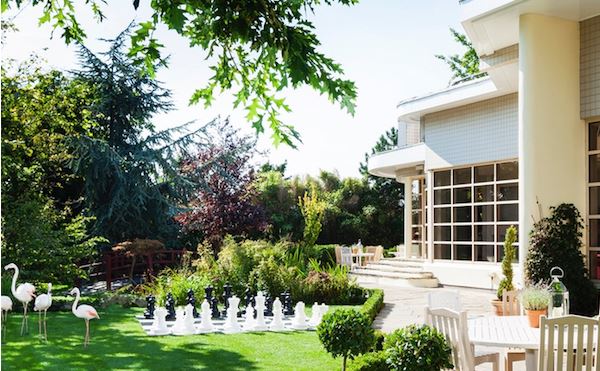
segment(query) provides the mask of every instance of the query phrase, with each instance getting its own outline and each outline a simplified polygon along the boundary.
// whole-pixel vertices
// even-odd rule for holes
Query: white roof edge
[[[451,87],[419,97],[412,98],[402,101],[397,105],[398,111],[398,121],[414,122],[418,122],[422,115],[481,101],[492,98],[511,93],[510,89],[498,89],[490,77],[487,76],[482,78]]]

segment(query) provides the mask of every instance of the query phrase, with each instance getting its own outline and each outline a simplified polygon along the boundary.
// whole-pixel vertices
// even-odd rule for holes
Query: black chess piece
[[[213,297],[211,300],[211,307],[212,313],[211,315],[213,319],[219,319],[220,317],[220,313],[218,307],[218,299],[217,297]]]
[[[264,316],[273,316],[273,299],[268,292],[265,299],[265,305]]]
[[[210,304],[212,301],[213,287],[210,284],[204,289],[205,293],[205,298]]]
[[[194,293],[192,289],[189,289],[187,293],[186,303],[189,304],[191,304],[193,307],[193,316],[194,318],[198,318],[199,317],[199,313],[197,311],[195,304],[196,302]]]
[[[222,315],[224,316],[222,317],[226,317],[227,313],[227,309],[229,308],[229,304],[228,299],[232,297],[232,286],[228,283],[227,282],[224,286],[223,300],[225,308]]]
[[[283,301],[283,314],[289,316],[295,315],[294,314],[294,310],[292,306],[292,302],[291,295],[290,293],[286,291],[283,295],[284,296]]]
[[[166,297],[165,303],[165,307],[167,311],[166,321],[167,320],[175,320],[176,318],[175,305],[175,301],[171,293],[168,293]]]
[[[156,298],[152,295],[148,295],[146,298],[146,309],[144,313],[144,317],[147,319],[154,319],[153,315],[155,308]]]

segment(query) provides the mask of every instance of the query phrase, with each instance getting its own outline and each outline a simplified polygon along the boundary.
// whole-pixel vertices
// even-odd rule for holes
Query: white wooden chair
[[[444,308],[449,309],[456,312],[460,312],[462,310],[460,301],[459,292],[452,290],[442,290],[428,293],[428,304],[429,308]]]
[[[477,349],[470,343],[467,326],[467,315],[466,311],[458,312],[443,308],[432,309],[425,307],[425,323],[435,328],[445,336],[447,341],[451,347],[454,366],[454,370],[463,371],[475,371],[475,366],[488,362],[492,363],[493,371],[499,371],[499,353],[482,349]]]
[[[346,246],[342,246],[341,249],[341,265],[349,267],[352,270],[356,264],[353,261],[351,248]]]
[[[515,290],[509,291],[503,290],[502,296],[502,300],[503,316],[517,316],[522,315],[522,311],[521,306],[518,300],[519,291]],[[513,371],[514,362],[525,361],[525,351],[521,349],[511,349],[506,350],[505,363],[505,371]]]
[[[540,342],[538,364],[538,371],[552,371],[565,369],[569,371],[591,371],[600,369],[600,365],[597,364],[600,356],[600,333],[598,329],[600,325],[600,320],[581,316],[571,315],[562,317],[549,319],[542,315],[540,326]]]

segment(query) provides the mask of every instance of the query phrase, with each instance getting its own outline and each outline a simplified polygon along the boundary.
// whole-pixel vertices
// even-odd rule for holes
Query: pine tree
[[[124,51],[124,43],[128,35],[128,28],[113,40],[107,40],[111,45],[107,52],[96,54],[81,44],[79,53],[81,69],[75,72],[76,78],[87,84],[94,90],[96,98],[89,108],[98,123],[96,137],[82,136],[72,139],[71,145],[74,155],[70,165],[75,172],[84,179],[84,201],[88,210],[95,218],[94,230],[114,243],[135,238],[149,238],[167,241],[175,237],[178,230],[172,218],[194,189],[203,185],[201,180],[192,181],[179,173],[179,159],[209,145],[211,128],[216,130],[218,120],[214,120],[196,130],[191,130],[192,122],[162,131],[155,131],[151,121],[155,114],[168,111],[172,106],[169,100],[170,93],[131,62]]]

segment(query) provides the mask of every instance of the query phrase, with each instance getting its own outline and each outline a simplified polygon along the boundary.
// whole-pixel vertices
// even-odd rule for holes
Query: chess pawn
[[[255,324],[254,313],[254,309],[251,305],[246,307],[245,314],[245,323],[244,321],[243,327],[244,331],[253,331],[254,329]]]
[[[232,296],[231,292],[232,290],[232,288],[229,283],[226,283],[224,286],[224,291],[222,296],[225,308],[224,312],[223,310],[223,315],[226,316],[228,312],[227,311],[228,307],[229,309],[229,300]]]
[[[175,322],[171,330],[172,334],[177,335],[183,335],[183,334],[185,330],[184,314],[184,310],[180,308],[176,310],[176,317]]]
[[[219,319],[221,316],[221,314],[218,308],[218,299],[215,297],[213,297],[211,301],[212,318],[215,319]]]
[[[196,310],[195,305],[196,302],[194,293],[192,289],[189,289],[187,292],[186,303],[192,305],[193,311],[192,311],[194,319],[195,318],[199,317],[199,315]]]
[[[268,328],[265,322],[264,314],[265,302],[265,298],[262,292],[259,292],[255,298],[256,306],[256,321],[254,327],[255,331],[266,331]]]
[[[296,304],[295,311],[295,315],[292,321],[292,328],[298,330],[304,330],[308,328],[307,324],[305,311],[305,307],[304,303],[300,301]]]
[[[285,292],[283,295],[283,299],[284,315],[289,316],[294,315],[294,310],[292,307],[292,301],[291,296],[289,292]]]
[[[193,334],[195,333],[194,320],[194,312],[195,308],[192,304],[188,304],[185,308],[184,323],[184,331],[186,335]]]
[[[315,302],[312,307],[312,313],[311,317],[309,321],[309,326],[314,328],[317,327],[320,322],[322,317],[321,312],[321,306],[316,302]]]
[[[211,318],[211,307],[208,301],[205,299],[201,305],[201,322],[199,326],[198,331],[200,333],[205,333],[213,331],[213,326]]]
[[[154,320],[149,332],[151,336],[152,335],[166,335],[171,333],[166,324],[166,317],[168,313],[165,308],[159,307],[154,310]]]
[[[270,332],[271,331],[283,331],[284,329],[284,325],[282,319],[283,318],[282,307],[281,301],[277,297],[273,303],[273,319],[269,327]]]
[[[252,305],[252,293],[250,287],[249,287],[245,290],[244,295],[244,304],[247,308],[248,307]]]
[[[265,306],[264,315],[267,316],[273,316],[273,300],[271,296],[267,293],[265,300]]]
[[[169,320],[175,320],[176,318],[175,301],[171,293],[168,293],[166,297],[165,303],[165,307],[168,313],[166,319]]]
[[[207,300],[210,304],[212,301],[212,294],[214,289],[213,288],[209,283],[208,287],[207,285],[204,290],[205,294],[205,300]]]
[[[146,298],[146,310],[144,313],[144,317],[147,319],[153,319],[154,312],[155,308],[156,298],[152,295],[148,295]]]

